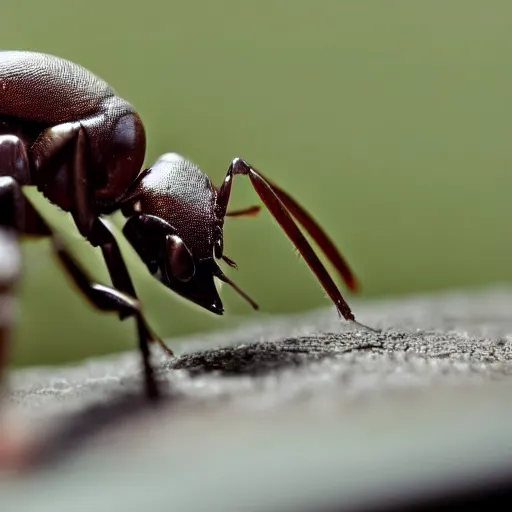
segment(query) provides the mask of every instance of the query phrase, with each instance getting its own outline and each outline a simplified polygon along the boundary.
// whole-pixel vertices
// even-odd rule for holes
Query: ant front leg
[[[229,166],[225,180],[218,192],[216,213],[218,217],[223,219],[226,214],[231,192],[232,182],[235,175],[244,175],[248,176],[254,188],[270,212],[278,222],[313,272],[341,315],[347,320],[366,329],[374,330],[357,322],[349,306],[336,285],[315,252],[294,221],[293,217],[301,224],[323,252],[344,280],[349,288],[353,290],[357,288],[357,282],[348,265],[326,233],[305,209],[301,206],[289,195],[266,178],[258,171],[241,158],[235,158]]]
[[[69,169],[72,206],[71,213],[79,231],[94,247],[100,247],[114,288],[127,295],[137,299],[136,291],[116,240],[106,221],[101,218],[95,207],[92,187],[88,154],[89,148],[86,132],[80,123],[69,123],[45,130],[36,143],[36,151],[46,156],[49,160],[67,145],[72,143],[71,164]],[[159,394],[150,360],[149,342],[156,341],[166,348],[168,353],[173,354],[150,330],[140,310],[136,314],[136,319],[139,349],[141,353],[148,397],[155,399]],[[48,183],[52,178],[52,169],[44,167],[44,159],[36,160],[36,164],[43,175],[40,179],[42,183]],[[118,310],[121,320],[129,315],[129,308]]]

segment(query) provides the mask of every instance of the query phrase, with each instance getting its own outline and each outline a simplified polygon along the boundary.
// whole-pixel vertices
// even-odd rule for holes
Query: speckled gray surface
[[[259,316],[234,331],[176,340],[172,344],[179,357],[159,360],[159,375],[170,397],[157,409],[148,408],[139,396],[139,370],[137,354],[129,353],[59,369],[45,368],[22,370],[12,375],[10,403],[17,414],[49,435],[44,444],[50,464],[31,475],[0,481],[0,510],[64,510],[72,502],[77,510],[167,510],[171,501],[175,510],[314,510],[344,505],[345,509],[389,504],[492,479],[512,469],[512,349],[512,289],[504,287],[480,292],[448,293],[353,304],[359,320],[383,330],[378,334],[354,329],[341,322],[332,309],[285,317]]]

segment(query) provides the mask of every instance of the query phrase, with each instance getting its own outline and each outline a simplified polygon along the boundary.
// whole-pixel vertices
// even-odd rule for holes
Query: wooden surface
[[[354,330],[329,309],[291,317],[262,317],[234,331],[172,341],[179,356],[173,360],[159,359],[159,374],[168,396],[159,408],[149,407],[140,397],[138,357],[130,353],[65,368],[32,368],[11,375],[11,409],[30,435],[37,429],[41,467],[29,475],[5,475],[0,481],[0,511],[110,510],[244,510],[265,511],[330,510],[342,506],[348,510],[388,509],[476,489],[500,483],[512,474],[512,288],[498,288],[476,293],[454,293],[355,303],[358,320],[382,329],[381,333]]]

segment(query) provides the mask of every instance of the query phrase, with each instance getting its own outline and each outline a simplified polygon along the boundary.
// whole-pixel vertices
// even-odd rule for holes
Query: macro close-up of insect
[[[357,289],[356,279],[333,243],[316,221],[289,195],[240,157],[232,160],[223,183],[217,188],[195,164],[175,153],[164,154],[149,168],[143,169],[146,147],[144,123],[129,102],[119,97],[107,83],[79,65],[51,55],[20,51],[1,51],[0,56],[0,257],[2,261],[1,284],[4,295],[9,296],[20,273],[19,235],[26,234],[51,237],[55,253],[66,271],[89,301],[100,310],[116,312],[121,318],[135,317],[148,397],[155,398],[159,393],[150,361],[149,344],[155,341],[163,344],[153,332],[144,318],[134,286],[112,231],[103,217],[120,210],[126,218],[123,233],[154,277],[179,295],[215,314],[223,314],[223,306],[215,285],[214,277],[230,285],[256,309],[256,303],[223,273],[217,262],[221,261],[234,268],[237,264],[224,254],[223,229],[225,216],[255,215],[259,210],[258,206],[229,212],[228,207],[234,175],[246,175],[257,193],[314,273],[341,316],[354,323],[355,318],[335,283],[299,228],[299,223],[316,243],[351,290]],[[112,282],[110,287],[95,283],[81,268],[54,232],[25,198],[21,188],[26,186],[34,186],[52,203],[71,215],[80,234],[94,247],[100,248]],[[0,362],[4,367],[11,321],[6,307],[0,341]]]
[[[490,2],[210,2],[76,2],[52,1],[2,4],[2,47],[0,51],[0,512],[178,511],[183,512],[355,510],[371,512],[451,509],[470,502],[489,510],[512,490],[512,447],[510,403],[512,392],[512,287],[509,191],[512,185],[510,61],[512,3]]]

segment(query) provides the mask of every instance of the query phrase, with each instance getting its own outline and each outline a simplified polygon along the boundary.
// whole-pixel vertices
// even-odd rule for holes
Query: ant
[[[331,277],[296,223],[300,223],[320,248],[351,290],[357,289],[357,282],[349,267],[330,239],[309,213],[290,196],[245,160],[236,157],[230,164],[223,183],[219,188],[192,162],[175,153],[163,154],[152,167],[141,171],[145,155],[146,141],[143,122],[130,103],[119,97],[107,83],[78,64],[47,54],[23,51],[0,51],[0,259],[3,267],[0,273],[0,286],[7,300],[20,271],[18,233],[51,237],[55,252],[67,272],[87,299],[100,310],[117,312],[120,318],[135,317],[148,397],[154,399],[160,395],[150,361],[149,343],[155,341],[172,353],[150,329],[142,313],[135,289],[114,236],[103,216],[121,210],[127,219],[123,232],[153,276],[178,294],[209,311],[219,315],[223,313],[223,305],[215,286],[214,277],[229,284],[256,309],[258,305],[223,273],[216,260],[222,260],[233,268],[237,264],[224,254],[223,229],[225,216],[256,215],[260,208],[256,206],[233,212],[227,210],[234,176],[246,175],[261,199],[303,257],[342,316],[349,321],[357,323],[351,310]],[[93,282],[23,195],[22,186],[35,186],[51,202],[72,215],[79,233],[94,247],[100,247],[113,285],[106,286]],[[0,370],[5,364],[5,356],[11,319],[7,317],[0,329]]]

